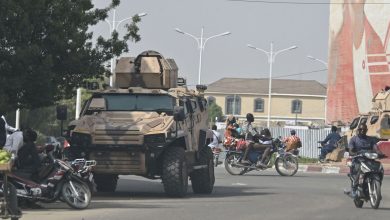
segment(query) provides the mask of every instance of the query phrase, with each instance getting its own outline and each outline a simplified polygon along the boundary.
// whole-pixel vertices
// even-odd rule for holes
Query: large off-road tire
[[[203,147],[203,148],[199,153],[199,165],[207,165],[207,168],[199,169],[193,171],[190,176],[191,176],[191,180],[193,192],[199,194],[209,194],[212,192],[215,181],[214,171],[213,160],[213,154],[210,148],[208,147]]]
[[[96,185],[96,188],[97,192],[115,192],[117,186],[118,176],[119,175],[111,174],[94,174],[94,181]]]
[[[185,154],[185,149],[178,147],[170,147],[164,152],[163,159],[162,181],[164,186],[165,193],[171,197],[183,197],[186,195],[188,186],[188,174],[186,161]]]

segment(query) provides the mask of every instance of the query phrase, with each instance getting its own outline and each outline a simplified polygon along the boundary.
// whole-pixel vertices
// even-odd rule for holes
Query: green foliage
[[[12,111],[19,107],[23,109],[32,109],[49,106],[63,99],[68,99],[76,94],[75,90],[82,85],[85,79],[96,78],[102,78],[111,74],[104,68],[104,63],[113,57],[128,51],[127,41],[132,40],[136,42],[140,40],[137,24],[140,20],[139,16],[134,17],[132,23],[127,26],[128,33],[122,39],[118,38],[118,33],[114,31],[109,39],[99,37],[96,43],[92,43],[92,33],[87,31],[90,27],[107,18],[110,10],[119,5],[120,0],[112,0],[111,5],[102,9],[96,9],[90,0],[73,0],[69,1],[59,0],[0,0],[0,110],[7,111]]]
[[[316,158],[300,157],[299,155],[298,160],[298,161],[300,164],[311,163],[317,163],[318,161],[318,159]]]
[[[38,139],[43,140],[44,136],[60,136],[61,127],[61,121],[57,120],[56,115],[56,105],[51,106],[44,107],[28,110],[30,109],[22,109],[20,113],[20,123],[21,127],[29,127],[33,129],[38,132]],[[57,104],[67,106],[67,119],[63,123],[63,129],[67,129],[69,122],[75,119],[75,114],[76,98],[72,98],[74,99],[62,100]],[[15,112],[9,112],[6,114],[7,122],[12,126],[14,126],[15,118]],[[91,93],[88,92],[84,89],[82,89],[82,94],[81,98],[83,103],[91,97]],[[36,141],[40,144],[41,142]]]
[[[222,110],[223,109],[214,102],[213,102],[209,105],[208,109],[209,121],[214,122],[215,122],[215,118],[218,117],[218,119],[221,119],[223,115]]]

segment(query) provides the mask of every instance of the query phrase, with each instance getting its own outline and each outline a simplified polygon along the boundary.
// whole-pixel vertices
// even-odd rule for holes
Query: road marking
[[[245,186],[248,184],[242,183],[232,183],[233,186]]]

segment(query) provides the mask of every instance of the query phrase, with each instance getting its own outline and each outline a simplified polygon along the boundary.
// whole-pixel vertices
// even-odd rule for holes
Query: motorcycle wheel
[[[298,162],[297,158],[291,155],[284,155],[286,156],[279,157],[276,159],[275,164],[275,168],[279,175],[284,176],[292,176],[296,174],[298,170]]]
[[[370,183],[369,182],[370,186],[369,189],[370,201],[371,207],[374,209],[378,209],[379,206],[381,201],[381,184],[379,180],[377,179],[372,179]]]
[[[84,209],[88,207],[90,203],[91,199],[91,192],[88,186],[84,183],[77,181],[68,181],[66,182],[65,182],[62,188],[62,197],[65,202],[71,207],[77,209]],[[74,194],[74,192],[72,188],[72,184],[73,185],[78,194],[78,196]]]
[[[356,198],[353,200],[356,208],[362,208],[364,201]]]
[[[224,165],[227,172],[232,175],[241,175],[245,173],[244,170],[244,168],[238,167],[235,166],[239,163],[239,156],[236,154],[229,154],[231,155],[226,155],[225,161]]]

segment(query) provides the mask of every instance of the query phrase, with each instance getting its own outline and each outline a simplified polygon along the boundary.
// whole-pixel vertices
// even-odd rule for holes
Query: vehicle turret
[[[141,53],[136,57],[123,57],[118,60],[115,70],[116,75],[115,78],[115,87],[120,88],[136,87],[140,87],[152,89],[168,89],[177,87],[178,71],[178,67],[173,59],[165,58],[158,52],[149,50]]]

